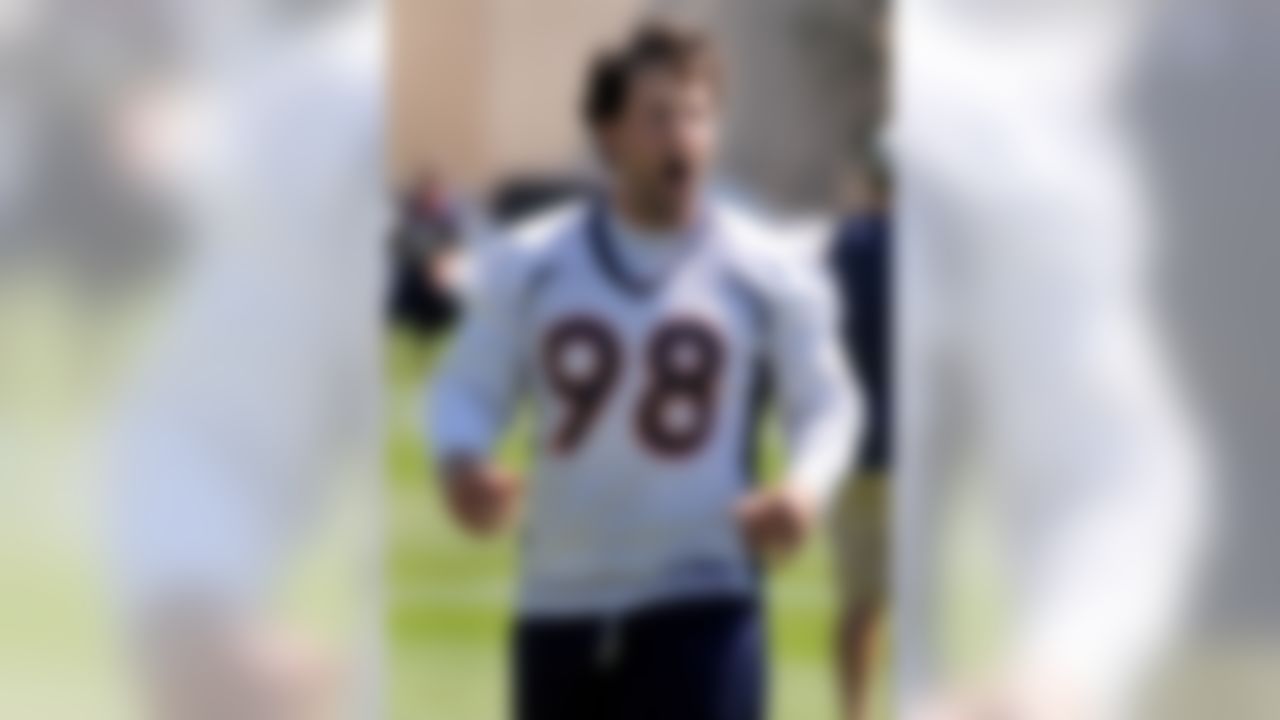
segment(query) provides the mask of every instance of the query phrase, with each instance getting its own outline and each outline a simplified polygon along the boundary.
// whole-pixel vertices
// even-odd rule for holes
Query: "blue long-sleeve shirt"
[[[829,260],[845,312],[842,331],[846,354],[861,384],[866,403],[866,432],[860,455],[861,468],[866,471],[884,471],[889,469],[892,459],[892,236],[890,220],[885,214],[875,213],[850,218],[840,226]]]

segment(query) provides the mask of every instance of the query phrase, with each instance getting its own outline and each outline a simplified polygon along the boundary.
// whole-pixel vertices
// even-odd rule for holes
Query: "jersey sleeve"
[[[843,356],[839,330],[839,310],[831,280],[818,263],[787,257],[786,261],[773,263],[767,347],[768,362],[773,369],[788,457],[786,468],[787,481],[807,489],[824,504],[830,499],[850,464],[864,425],[862,403]]]
[[[520,298],[528,263],[527,253],[512,245],[495,245],[476,252],[471,261],[464,289],[464,312],[463,321],[432,382],[427,399],[427,423],[429,439],[438,459],[460,456],[482,457],[488,454],[503,431],[517,402],[524,354],[521,347]]]

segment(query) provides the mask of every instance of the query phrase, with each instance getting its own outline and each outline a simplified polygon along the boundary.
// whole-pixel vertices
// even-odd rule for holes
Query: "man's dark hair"
[[[638,26],[622,46],[601,53],[590,68],[583,105],[583,119],[590,128],[597,128],[606,125],[618,118],[624,110],[635,78],[643,72],[653,69],[669,70],[693,78],[705,80],[718,90],[721,82],[718,52],[711,38],[704,32],[668,19],[649,20]]]

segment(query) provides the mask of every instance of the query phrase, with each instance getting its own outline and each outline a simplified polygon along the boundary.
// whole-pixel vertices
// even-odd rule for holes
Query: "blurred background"
[[[775,201],[806,207],[828,207],[838,180],[865,152],[879,120],[885,2],[878,0],[732,0],[555,0],[533,4],[504,0],[404,2],[389,0],[392,173],[397,184],[404,186],[429,169],[465,188],[492,188],[523,177],[561,177],[585,172],[594,163],[578,121],[579,91],[588,60],[642,16],[659,13],[684,17],[710,29],[721,43],[728,61],[731,80],[726,176]]]

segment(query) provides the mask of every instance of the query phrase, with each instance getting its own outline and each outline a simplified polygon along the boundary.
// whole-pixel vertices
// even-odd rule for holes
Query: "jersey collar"
[[[618,247],[618,239],[614,237],[610,217],[611,210],[607,199],[599,196],[592,201],[587,217],[587,239],[592,257],[605,277],[622,291],[637,297],[647,298],[663,285],[672,273],[662,273],[652,277],[644,277],[628,266]],[[686,241],[694,245],[702,245],[711,232],[711,213],[705,203],[700,208]]]

